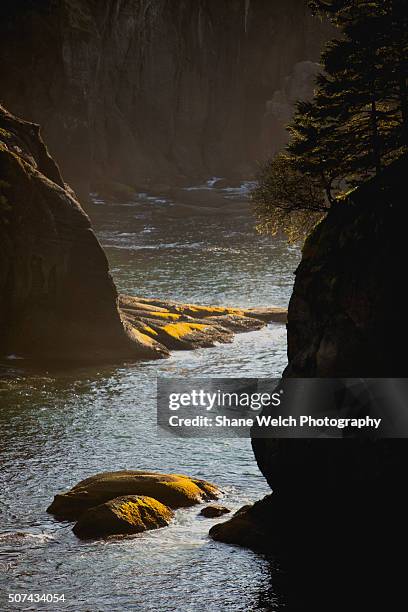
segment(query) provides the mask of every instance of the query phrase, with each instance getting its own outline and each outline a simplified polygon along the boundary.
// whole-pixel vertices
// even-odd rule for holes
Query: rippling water
[[[285,364],[286,344],[284,327],[272,324],[262,331],[239,335],[232,344],[206,349],[174,353],[170,359],[157,362],[93,368],[40,370],[19,360],[4,362],[0,369],[1,484],[0,567],[1,581],[0,610],[24,610],[116,611],[125,610],[158,611],[281,610],[266,559],[247,551],[213,542],[206,537],[210,526],[218,520],[198,518],[199,507],[177,511],[174,523],[170,527],[131,538],[106,542],[79,542],[71,532],[71,523],[58,523],[44,511],[55,493],[98,471],[134,468],[185,473],[213,481],[224,489],[224,503],[233,510],[268,493],[268,487],[256,467],[249,440],[195,440],[162,437],[155,424],[155,379],[158,374],[169,376],[278,376]],[[152,196],[140,193],[132,202],[112,203],[95,200],[88,211],[110,261],[112,272],[120,291],[138,295],[234,306],[287,305],[299,252],[278,239],[256,236],[245,196],[245,189],[218,190],[204,186]],[[65,593],[65,604],[7,604],[7,593]]]

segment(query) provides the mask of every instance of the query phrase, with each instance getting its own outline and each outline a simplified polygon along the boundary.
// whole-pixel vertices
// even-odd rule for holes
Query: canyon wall
[[[407,367],[405,357],[408,335],[405,301],[399,294],[406,264],[405,234],[408,218],[404,185],[408,164],[406,156],[384,170],[382,174],[351,193],[346,201],[338,203],[308,237],[303,249],[301,262],[297,270],[288,312],[288,365],[284,376],[327,378],[356,378],[407,377]],[[258,465],[274,491],[283,491],[287,496],[300,497],[308,490],[316,496],[319,490],[326,494],[336,489],[344,492],[378,485],[379,481],[387,481],[387,488],[401,477],[400,467],[405,468],[407,446],[404,441],[390,449],[389,442],[380,439],[376,442],[317,440],[275,440],[253,439],[253,445]]]
[[[282,144],[282,125],[288,115],[275,105],[288,95],[288,77],[300,81],[300,92],[310,72],[309,62],[318,60],[323,41],[328,37],[328,26],[311,17],[305,0],[177,0],[36,0],[3,0],[0,9],[0,62],[1,100],[12,111],[40,124],[52,154],[59,162],[68,181],[83,195],[107,180],[134,186],[199,179],[213,175],[243,177],[252,173],[255,160],[262,158]]]
[[[408,160],[406,155],[384,170],[382,174],[352,192],[346,200],[335,205],[307,239],[302,252],[302,259],[295,275],[295,282],[288,313],[288,367],[285,374],[289,376],[310,377],[405,377],[407,372],[404,356],[408,328],[406,319],[404,302],[399,296],[406,260],[405,235],[408,216],[406,205],[405,185]]]
[[[273,490],[273,494],[257,504],[227,531],[226,539],[283,555],[290,578],[288,599],[296,609],[328,609],[357,609],[379,609],[390,604],[390,592],[395,601],[405,592],[405,579],[400,560],[407,547],[405,478],[408,455],[407,439],[378,439],[374,434],[346,435],[346,439],[253,439],[252,443],[258,466]],[[307,239],[298,269],[288,314],[288,365],[285,376],[336,378],[354,378],[372,378],[371,395],[358,403],[361,416],[367,414],[367,403],[376,411],[376,399],[381,398],[383,409],[380,415],[385,423],[393,423],[395,413],[406,419],[407,370],[406,353],[408,334],[404,282],[407,263],[406,236],[408,213],[406,202],[406,179],[408,159],[405,155],[380,175],[350,194],[347,200],[335,206]],[[383,377],[394,377],[384,381],[375,379]],[[331,604],[336,592],[336,606]],[[300,411],[305,398],[300,398]]]

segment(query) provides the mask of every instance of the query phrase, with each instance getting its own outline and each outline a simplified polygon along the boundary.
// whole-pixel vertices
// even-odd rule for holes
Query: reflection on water
[[[0,571],[3,575],[0,609],[51,609],[47,604],[9,605],[4,592],[65,593],[66,601],[51,608],[72,611],[99,610],[268,610],[279,609],[265,559],[250,552],[207,540],[208,529],[216,520],[198,518],[199,508],[179,510],[172,526],[130,539],[94,543],[78,542],[67,523],[60,524],[44,512],[54,493],[95,472],[128,468],[182,472],[211,480],[223,487],[225,504],[234,509],[267,493],[269,489],[256,467],[249,440],[193,440],[162,437],[155,424],[155,375],[173,376],[277,376],[285,364],[285,329],[273,324],[263,330],[237,336],[232,344],[190,352],[176,352],[168,361],[112,366],[41,370],[17,360],[4,363],[0,369],[1,485]],[[299,252],[278,240],[256,236],[242,189],[218,190],[206,185],[201,188],[150,196],[140,194],[134,201],[120,204],[96,202],[88,210],[109,258],[113,274],[121,291],[139,295],[236,306],[287,304]]]
[[[249,206],[239,190],[228,191],[202,190],[170,192],[163,203],[163,197],[146,200],[143,194],[132,203],[94,204],[89,211],[102,243],[107,251],[115,279],[122,292],[164,298],[175,298],[186,301],[242,306],[271,305],[286,306],[293,282],[293,272],[298,262],[299,252],[297,247],[290,247],[282,240],[258,235],[254,230],[254,221],[248,210]]]

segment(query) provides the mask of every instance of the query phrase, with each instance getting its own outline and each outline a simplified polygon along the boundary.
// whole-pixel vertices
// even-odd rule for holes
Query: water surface
[[[155,424],[155,376],[277,376],[286,362],[285,328],[276,324],[257,332],[239,335],[232,344],[190,352],[177,352],[165,361],[70,369],[54,368],[44,371],[18,360],[3,362],[0,371],[1,485],[0,568],[1,581],[0,610],[118,611],[123,610],[159,611],[281,610],[265,559],[249,551],[216,543],[207,538],[208,529],[217,521],[197,517],[200,507],[177,511],[172,526],[132,538],[106,542],[79,542],[71,532],[72,523],[58,523],[44,511],[55,493],[98,471],[132,469],[183,472],[218,483],[224,491],[224,503],[233,510],[270,492],[255,463],[249,440],[185,439],[162,437]],[[139,194],[130,202],[104,202],[96,198],[88,211],[108,256],[115,281],[122,293],[222,305],[247,306],[287,305],[299,256],[298,250],[277,239],[256,235],[244,188],[218,191],[209,184],[185,190],[169,191],[158,196]],[[65,604],[7,604],[9,592],[65,593]]]

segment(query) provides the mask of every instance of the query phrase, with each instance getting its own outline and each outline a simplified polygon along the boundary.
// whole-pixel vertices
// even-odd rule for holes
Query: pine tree
[[[383,168],[406,152],[408,148],[408,0],[311,0],[309,3],[314,13],[330,18],[340,31],[338,37],[327,44],[322,56],[322,72],[317,78],[314,99],[310,102],[299,102],[292,122],[288,127],[291,137],[286,152],[262,167],[253,196],[259,227],[264,230],[276,232],[279,227],[289,235],[296,235],[296,224],[300,223],[302,232],[307,231],[309,221],[320,217],[328,206],[351,187],[361,184],[365,179],[381,172]]]
[[[329,197],[346,182],[354,185],[374,172],[379,173],[382,167],[400,155],[407,145],[408,123],[407,78],[408,20],[406,0],[387,0],[379,2],[364,0],[329,0],[309,2],[315,11],[329,15],[341,31],[341,38],[328,44],[322,56],[324,72],[318,79],[314,100],[310,106],[300,106],[291,126],[292,140],[288,149],[299,162],[299,168],[313,174],[313,170],[329,176]],[[309,124],[313,116],[314,131],[305,130],[305,124]]]

